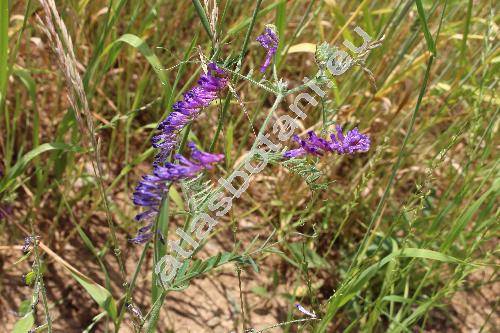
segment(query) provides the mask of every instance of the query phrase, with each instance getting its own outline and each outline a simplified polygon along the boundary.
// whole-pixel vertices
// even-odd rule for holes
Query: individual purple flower
[[[267,25],[265,29],[264,33],[257,37],[256,39],[261,45],[267,51],[265,60],[260,69],[261,72],[264,73],[270,64],[273,57],[277,51],[278,46],[279,42],[279,38],[276,33],[273,25]]]
[[[322,156],[330,152],[335,152],[339,154],[352,154],[358,152],[365,152],[369,150],[371,142],[368,136],[360,133],[357,128],[350,131],[344,136],[341,126],[337,125],[336,128],[337,135],[333,134],[330,135],[331,141],[318,137],[314,132],[310,131],[308,133],[308,137],[304,140],[295,135],[294,139],[301,147],[285,152],[283,156],[286,158],[290,158],[301,157],[307,155]]]
[[[305,155],[306,155],[306,151],[301,147],[302,148],[293,149],[288,151],[283,154],[283,157],[288,158],[292,158],[301,157]]]
[[[225,72],[214,63],[210,63],[206,74],[202,74],[196,86],[183,95],[183,100],[176,102],[172,107],[173,111],[162,121],[159,124],[157,128],[159,132],[151,138],[152,147],[159,149],[158,153],[155,157],[154,165],[160,165],[164,163],[177,144],[178,136],[179,132],[199,115],[203,108],[208,106],[218,97],[218,93],[226,87],[228,82]]]
[[[136,237],[133,238],[129,241],[135,244],[143,244],[147,242],[153,238],[154,234],[152,231],[150,231],[153,227],[153,222],[148,223],[145,227],[141,227],[138,231]]]
[[[193,178],[203,171],[211,169],[213,165],[223,160],[224,154],[215,154],[203,152],[197,149],[194,143],[190,142],[187,144],[191,151],[189,159],[179,154],[174,154],[174,161],[179,163],[173,163],[167,162],[154,167],[153,174],[144,176],[136,188],[133,194],[133,203],[146,209],[134,218],[139,222],[147,222],[147,224],[139,229],[136,237],[129,241],[138,244],[144,243],[150,240],[154,234],[152,230],[156,216],[158,215],[162,201],[168,193],[169,188],[172,183],[178,181]]]
[[[194,143],[189,141],[188,146],[191,150],[191,158],[195,160],[206,168],[208,169],[212,168],[211,164],[216,163],[222,160],[223,160],[224,156],[223,154],[215,154],[203,152],[197,149]]]
[[[130,313],[137,319],[141,321],[145,320],[144,319],[141,311],[135,304],[127,302],[125,304]]]

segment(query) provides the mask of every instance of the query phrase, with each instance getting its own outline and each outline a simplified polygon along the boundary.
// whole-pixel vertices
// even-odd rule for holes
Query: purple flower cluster
[[[179,132],[198,116],[203,108],[208,106],[218,97],[218,93],[227,86],[228,80],[225,72],[214,63],[210,63],[206,74],[201,75],[196,86],[184,94],[184,99],[173,104],[173,110],[158,126],[159,133],[152,138],[152,147],[159,149],[153,164],[154,169],[152,174],[145,175],[139,183],[133,195],[133,203],[146,209],[135,217],[138,222],[148,221],[149,223],[139,229],[136,237],[130,240],[135,243],[144,243],[153,237],[153,222],[159,212],[161,203],[168,191],[169,187],[173,182],[194,177],[204,170],[211,169],[213,164],[222,160],[224,155],[207,153],[199,151],[192,142],[188,144],[191,150],[191,160],[179,154],[174,155],[174,160],[178,162],[177,164],[166,161],[177,144]]]
[[[284,153],[284,157],[287,158],[301,157],[305,155],[322,156],[327,153],[331,152],[335,152],[339,154],[352,154],[358,152],[365,152],[369,150],[371,142],[368,136],[360,133],[357,128],[349,131],[344,135],[341,126],[337,125],[336,128],[337,135],[333,134],[330,135],[331,141],[319,137],[312,131],[308,132],[308,137],[304,140],[295,135],[294,139],[300,146],[300,148],[290,150]]]
[[[211,169],[213,164],[220,162],[224,158],[224,154],[214,154],[203,152],[197,149],[194,143],[190,142],[188,145],[191,151],[190,159],[178,154],[174,154],[174,160],[178,161],[178,164],[167,162],[162,165],[155,165],[153,174],[143,176],[133,195],[133,200],[134,204],[145,208],[146,210],[135,217],[138,222],[148,221],[149,223],[138,230],[137,236],[129,241],[137,244],[144,243],[151,239],[153,235],[152,229],[154,224],[154,220],[159,213],[161,202],[168,192],[169,187],[173,182],[192,178],[204,171]]]
[[[260,68],[260,72],[264,73],[270,64],[273,57],[277,51],[278,46],[279,42],[279,38],[275,32],[271,27],[266,27],[264,33],[255,39],[261,44],[261,46],[267,50],[267,52],[264,64]]]
[[[198,116],[203,108],[211,104],[211,102],[217,98],[219,92],[227,86],[228,80],[223,70],[218,67],[215,63],[208,64],[208,72],[202,75],[198,81],[198,85],[184,94],[183,100],[176,102],[173,106],[173,111],[164,120],[160,122],[157,128],[160,132],[152,138],[152,147],[161,149],[155,158],[154,165],[160,165],[164,163],[176,145],[179,132],[188,124]]]

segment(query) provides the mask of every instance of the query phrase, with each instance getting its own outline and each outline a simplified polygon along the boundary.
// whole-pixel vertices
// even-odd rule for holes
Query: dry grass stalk
[[[99,141],[96,135],[92,115],[89,106],[84,87],[83,82],[77,68],[78,63],[75,57],[73,43],[66,26],[59,14],[56,6],[54,0],[38,0],[42,6],[44,15],[41,17],[37,15],[37,20],[41,29],[47,37],[52,49],[55,53],[59,68],[65,77],[66,86],[68,91],[67,95],[71,106],[73,109],[82,133],[89,136],[92,150],[94,154],[92,161],[92,166],[94,174],[99,183],[99,187],[104,204],[114,249],[123,279],[125,282],[126,275],[117,240],[114,223],[110,213],[109,206],[103,182],[103,170],[99,152]]]

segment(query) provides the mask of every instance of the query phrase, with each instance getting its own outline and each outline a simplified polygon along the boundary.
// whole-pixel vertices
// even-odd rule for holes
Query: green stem
[[[231,94],[228,94],[228,95],[225,100],[224,104],[220,112],[220,116],[219,116],[217,128],[214,136],[209,147],[209,151],[213,153],[218,138],[222,128],[227,111],[230,104],[230,99]]]
[[[0,68],[0,109],[2,109],[5,101],[6,88],[7,84],[8,64],[8,48],[9,38],[8,34],[9,12],[9,1],[5,0],[1,0],[0,3]]]
[[[237,71],[239,72],[240,68],[241,70],[242,61],[247,50],[250,38],[257,16],[262,0],[257,0],[256,5],[253,12],[252,19],[246,33],[242,48],[240,54],[240,55],[237,66]]]
[[[258,15],[259,10],[262,0],[258,0],[254,9],[253,15],[249,26],[247,30],[238,61],[236,71],[231,71],[228,69],[233,75],[231,81],[234,85],[235,79],[237,77],[248,79],[240,74],[239,74],[242,64],[243,59],[248,48],[250,37]],[[209,151],[212,153],[222,128],[223,124],[228,108],[230,104],[231,94],[227,94],[224,105],[221,111],[218,122],[218,126],[215,134],[210,146]]]
[[[197,13],[200,18],[202,24],[208,35],[213,42],[213,35],[211,31],[207,16],[206,15],[205,11],[199,0],[192,0],[194,6]]]
[[[33,247],[35,259],[37,282],[39,285],[40,291],[42,295],[42,303],[44,308],[45,316],[47,327],[47,331],[50,333],[52,332],[52,323],[51,318],[49,313],[48,302],[46,291],[43,279],[42,266],[42,262],[40,258],[40,255],[38,251],[38,241],[34,233],[34,227],[33,222],[31,216],[27,218],[29,218],[31,231],[31,236],[35,238],[33,238]]]
[[[461,48],[461,59],[466,59],[464,56],[466,51],[468,35],[469,35],[469,31],[471,19],[472,7],[472,0],[469,0],[468,2],[466,19],[465,23],[465,27],[463,35],[462,43]]]
[[[139,272],[144,260],[146,254],[149,247],[149,242],[144,245],[144,247],[142,253],[131,281],[127,290],[125,298],[120,310],[119,316],[116,323],[115,328],[115,333],[118,333],[125,312],[126,304],[131,298],[132,292],[135,286],[136,280]]]
[[[228,68],[221,65],[219,65],[219,67],[232,74],[239,77],[240,78],[246,80],[264,90],[271,93],[276,94],[274,95],[278,94],[278,92],[269,87],[266,86],[261,83],[258,82],[247,76],[241,74]]]

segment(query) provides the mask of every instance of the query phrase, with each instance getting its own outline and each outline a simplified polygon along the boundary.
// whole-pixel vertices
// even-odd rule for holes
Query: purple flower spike
[[[295,135],[294,139],[301,147],[285,152],[283,156],[287,158],[301,157],[305,155],[322,156],[330,152],[335,152],[339,154],[353,154],[359,152],[365,152],[369,150],[371,143],[370,138],[366,135],[360,133],[357,128],[347,132],[345,136],[342,131],[342,127],[337,125],[336,128],[336,134],[330,134],[331,142],[319,137],[312,131],[308,132],[308,137],[304,140]]]
[[[139,229],[136,237],[129,241],[138,244],[148,242],[154,234],[151,230],[154,220],[158,214],[161,203],[168,192],[169,187],[173,182],[194,177],[204,170],[212,168],[212,164],[219,162],[223,159],[225,155],[200,152],[192,143],[188,144],[192,151],[190,160],[180,155],[175,155],[174,159],[180,163],[174,164],[166,161],[176,147],[179,133],[200,114],[203,108],[208,106],[217,98],[219,93],[228,85],[228,79],[226,73],[213,62],[207,65],[207,73],[200,76],[196,86],[185,93],[182,100],[173,104],[171,113],[157,125],[158,133],[151,138],[151,145],[159,150],[153,163],[154,169],[153,173],[142,177],[133,194],[133,201],[135,205],[142,207],[146,210],[136,215],[135,219],[139,222],[149,221],[147,225]],[[2,211],[0,206],[0,220],[2,217]]]
[[[207,65],[208,73],[201,75],[197,85],[183,95],[183,100],[175,103],[172,107],[173,111],[162,121],[158,124],[159,133],[154,136],[151,141],[154,148],[160,149],[155,158],[154,165],[162,165],[170,154],[177,144],[177,140],[179,132],[192,121],[198,117],[204,107],[209,106],[217,97],[219,92],[227,86],[228,80],[224,71],[218,67],[214,62]]]
[[[278,46],[279,42],[279,38],[276,33],[275,28],[271,25],[267,25],[264,33],[256,38],[256,39],[267,52],[265,60],[263,64],[260,68],[260,72],[264,73],[270,64],[273,57],[277,51]]]
[[[359,133],[357,127],[350,131],[349,130],[344,137],[341,126],[337,125],[336,128],[338,142],[336,139],[334,134],[330,135],[332,141],[331,145],[333,150],[337,151],[340,154],[352,154],[356,152],[365,152],[369,150],[371,143],[370,138],[366,135]]]
[[[163,165],[156,165],[152,175],[143,176],[133,194],[133,203],[146,209],[134,218],[139,222],[150,222],[145,226],[140,228],[137,233],[136,237],[129,240],[136,244],[141,244],[150,240],[154,234],[151,230],[155,219],[159,213],[161,204],[168,192],[170,186],[173,182],[193,178],[205,170],[211,169],[215,163],[219,162],[224,159],[224,154],[214,154],[203,152],[197,149],[193,142],[189,142],[188,145],[191,150],[191,155],[189,159],[179,154],[174,155],[174,160],[179,163],[163,163]]]

